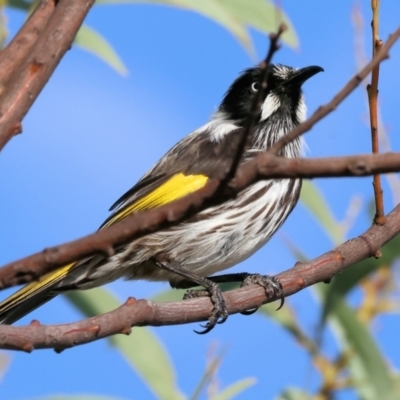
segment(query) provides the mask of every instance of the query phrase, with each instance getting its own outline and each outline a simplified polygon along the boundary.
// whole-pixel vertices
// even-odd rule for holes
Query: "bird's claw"
[[[284,299],[282,286],[278,278],[272,276],[257,274],[250,274],[242,281],[241,287],[247,286],[253,284],[257,284],[261,286],[265,289],[266,294],[268,298],[276,297],[280,300],[280,304],[277,310],[281,309],[284,304]],[[241,312],[241,314],[246,315],[250,315],[256,312],[259,308],[254,308],[256,309],[246,310]]]
[[[221,324],[225,322],[228,317],[228,313],[222,293],[218,285],[213,282],[213,285],[206,289],[194,290],[188,290],[185,294],[183,300],[196,298],[201,297],[209,297],[214,307],[208,321],[205,325],[200,325],[205,330],[199,331],[194,330],[195,333],[200,334],[205,334],[211,331],[217,324]]]

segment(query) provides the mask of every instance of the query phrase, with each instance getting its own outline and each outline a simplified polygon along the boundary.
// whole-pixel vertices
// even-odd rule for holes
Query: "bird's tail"
[[[54,290],[58,283],[63,280],[75,263],[71,263],[47,274],[43,276],[37,281],[30,283],[0,303],[0,324],[11,324],[18,320],[57,295],[61,291]]]

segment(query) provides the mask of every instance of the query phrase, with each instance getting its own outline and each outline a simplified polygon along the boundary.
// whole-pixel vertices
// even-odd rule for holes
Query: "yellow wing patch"
[[[208,177],[203,175],[186,175],[180,173],[173,176],[167,181],[146,195],[140,198],[135,202],[127,207],[123,208],[108,220],[102,227],[102,229],[111,225],[114,223],[123,219],[133,212],[154,208],[158,207],[183,197],[201,188],[206,184]],[[0,305],[0,313],[6,312],[15,306],[47,288],[55,283],[60,281],[65,278],[76,263],[74,262],[62,267],[43,276],[38,280],[28,284],[6,299]]]
[[[173,201],[181,198],[205,186],[205,185],[209,177],[202,175],[185,175],[182,173],[178,173],[146,195],[140,198],[135,202],[125,208],[123,208],[108,220],[102,227],[103,228],[107,227],[123,219],[133,212],[155,208],[169,203]]]
[[[11,308],[22,301],[30,297],[36,293],[45,289],[49,286],[57,282],[62,280],[68,273],[75,263],[75,262],[50,272],[44,275],[37,280],[30,283],[21,288],[21,289],[3,301],[0,305],[0,313],[4,312]]]

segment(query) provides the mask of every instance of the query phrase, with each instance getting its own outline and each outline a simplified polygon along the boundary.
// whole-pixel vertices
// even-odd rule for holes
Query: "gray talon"
[[[279,310],[284,304],[284,300],[282,286],[278,278],[272,276],[256,274],[251,274],[244,279],[241,285],[241,287],[253,284],[257,284],[261,286],[265,289],[266,294],[268,298],[275,297],[279,298],[281,302],[277,310]],[[243,315],[250,315],[254,313],[258,308],[247,310],[242,312]]]
[[[200,289],[198,290],[188,290],[185,294],[183,298],[184,300],[196,298],[201,297],[209,297],[214,307],[208,321],[205,325],[200,325],[205,329],[202,331],[193,331],[199,334],[205,334],[211,331],[217,324],[221,324],[225,322],[228,318],[228,314],[221,290],[217,284],[213,283],[209,290]]]

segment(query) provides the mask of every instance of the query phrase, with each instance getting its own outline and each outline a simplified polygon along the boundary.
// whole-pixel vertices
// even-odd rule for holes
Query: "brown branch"
[[[74,241],[58,246],[53,247],[9,264],[0,268],[0,289],[31,281],[48,272],[68,263],[100,252],[109,256],[113,254],[113,248],[118,245],[135,239],[160,229],[168,227],[212,205],[218,204],[227,199],[223,193],[215,198],[215,194],[219,187],[219,180],[211,180],[204,188],[181,199],[161,207],[132,215],[108,228]],[[276,156],[267,152],[259,155],[253,160],[239,167],[235,178],[228,183],[228,192],[231,197],[259,179],[266,179],[288,177],[300,177],[309,178],[313,177],[364,176],[378,173],[400,171],[400,153],[390,153],[375,155],[367,155],[318,159],[288,159]]]
[[[0,52],[0,93],[3,93],[7,86],[6,85],[12,77],[16,76],[19,71],[18,66],[28,57],[38,38],[43,32],[55,8],[55,0],[42,0],[36,8],[29,18],[7,46]]]
[[[0,326],[0,347],[4,348],[31,351],[35,348],[54,348],[58,350],[85,343],[117,333],[129,334],[131,326],[180,324],[208,319],[212,306],[209,298],[164,304],[132,299],[115,311],[77,323],[54,326],[41,326],[37,321],[27,327]],[[178,201],[156,209],[133,215],[121,222],[88,237],[53,248],[10,264],[0,269],[0,287],[6,287],[31,280],[61,265],[101,251],[110,257],[114,252],[114,246],[176,223],[206,207],[226,200],[226,192],[214,197],[220,185],[219,180],[211,180],[203,189]],[[23,62],[19,70],[1,94],[0,103],[0,150],[20,128],[21,121],[70,45],[82,21],[95,0],[59,0],[53,12],[37,26],[44,29],[33,46],[27,45],[19,61]],[[282,176],[301,176],[301,167],[305,176],[319,176],[315,168],[320,168],[323,176],[348,176],[400,170],[400,158],[398,154],[365,156],[322,160],[288,160],[265,153],[237,170],[236,177],[228,183],[233,195],[258,179]],[[385,243],[400,231],[400,210],[399,206],[389,214],[385,227],[374,225],[363,235],[308,263],[298,265],[279,275],[286,297],[316,282],[325,281],[348,266],[374,253]],[[365,68],[350,81],[326,106],[322,107],[307,121],[292,132],[271,149],[275,152],[299,135],[310,129],[313,125],[337,106],[379,62],[388,57],[388,51],[400,34],[400,27]],[[271,299],[266,299],[264,290],[255,286],[224,294],[229,314],[255,307]],[[50,4],[43,0],[42,5]]]
[[[338,157],[310,158],[284,158],[266,152],[261,154],[253,161],[249,162],[239,169],[236,178],[231,181],[234,188],[244,188],[250,180],[253,182],[259,179],[290,178],[303,178],[350,177],[370,176],[375,173],[386,173],[398,171],[400,164],[400,153],[388,153],[373,155],[369,154]]]
[[[33,46],[31,46],[34,38],[30,37],[36,26],[33,22],[29,25],[32,18],[26,23],[33,29],[26,28],[25,36],[20,36],[19,41],[10,43],[14,48],[26,38],[29,44],[22,52],[24,56],[28,52],[26,59],[17,57],[15,61],[23,65],[13,65],[18,72],[0,95],[0,151],[15,134],[22,132],[21,121],[45,85],[64,54],[71,46],[74,38],[87,13],[96,0],[58,0],[54,10],[49,19],[47,17],[51,10],[46,7],[46,1],[40,12],[35,14],[40,21],[37,26],[42,29],[46,25]],[[9,52],[6,47],[5,52]]]
[[[369,104],[370,116],[372,151],[375,154],[379,153],[379,143],[378,120],[378,94],[379,68],[380,64],[378,64],[372,69],[371,84],[367,85],[368,100]],[[376,213],[373,220],[375,224],[384,225],[386,221],[386,218],[384,214],[384,201],[380,175],[377,174],[373,176],[373,183]],[[373,0],[371,3],[373,14],[372,25],[371,23],[372,31],[372,43],[373,55],[375,56],[383,46],[383,42],[379,38],[379,0]]]
[[[268,151],[277,154],[286,145],[301,135],[308,131],[319,121],[330,113],[335,110],[338,105],[358,86],[379,63],[389,57],[389,50],[400,36],[400,26],[394,33],[390,35],[387,41],[368,64],[351,79],[347,83],[333,98],[330,102],[318,108],[311,117],[283,137],[273,146]]]
[[[232,197],[239,191],[253,182],[257,179],[258,170],[249,171],[250,176],[243,174],[242,169],[249,168],[249,165],[239,168],[237,176],[229,183],[230,193],[226,190],[216,198],[214,198],[220,186],[220,181],[211,179],[204,188],[180,200],[156,209],[133,215],[118,223],[106,229],[81,239],[48,249],[41,252],[9,264],[0,269],[0,289],[31,281],[58,267],[86,256],[92,255],[100,252],[109,256],[114,253],[114,246],[166,227],[178,222],[212,205],[218,204],[225,200],[228,195]],[[400,34],[399,27],[370,63],[339,92],[330,103],[320,109],[331,109],[339,103],[338,99],[342,99],[357,86],[357,82],[361,80],[380,61],[388,56],[388,51]],[[303,132],[299,128],[311,126],[322,117],[318,111],[307,121],[287,135],[291,140]],[[2,135],[0,118],[0,146]]]
[[[30,352],[36,349],[52,348],[59,352],[67,348],[87,343],[119,333],[130,334],[132,326],[154,326],[183,324],[207,320],[213,306],[208,298],[202,298],[177,302],[160,303],[129,298],[127,302],[115,310],[105,314],[70,324],[44,326],[35,320],[28,326],[16,327],[0,325],[0,348]],[[387,222],[384,226],[374,225],[363,234],[342,244],[335,249],[318,257],[310,262],[297,264],[292,268],[278,275],[283,287],[284,295],[288,296],[318,282],[326,281],[353,264],[372,255],[386,243],[400,232],[400,206],[397,206],[387,217]],[[256,307],[276,299],[272,298],[267,299],[264,288],[254,285],[223,293],[229,315]]]

